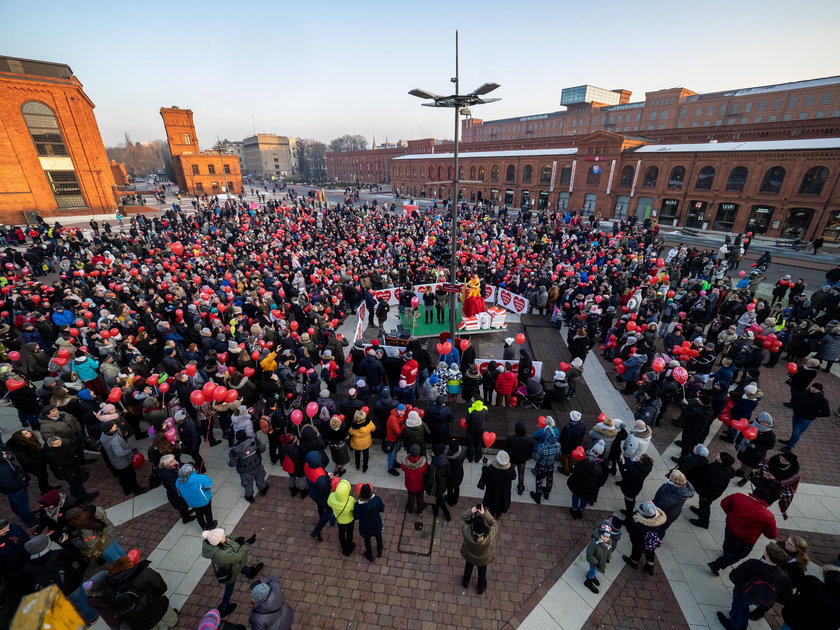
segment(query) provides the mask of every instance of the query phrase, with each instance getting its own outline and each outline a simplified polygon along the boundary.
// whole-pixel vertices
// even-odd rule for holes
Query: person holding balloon
[[[762,412],[751,422],[741,429],[735,441],[735,445],[737,452],[737,459],[741,462],[741,466],[735,474],[741,478],[737,485],[745,486],[749,480],[750,475],[767,456],[767,452],[775,446],[776,438],[774,431],[774,421],[770,413]],[[738,420],[734,422],[743,422],[743,420]]]
[[[141,487],[137,481],[136,470],[143,462],[143,456],[128,445],[115,423],[109,421],[102,424],[102,434],[100,439],[102,450],[116,473],[117,478],[124,493],[127,496],[133,493],[137,496],[148,492],[149,488]]]

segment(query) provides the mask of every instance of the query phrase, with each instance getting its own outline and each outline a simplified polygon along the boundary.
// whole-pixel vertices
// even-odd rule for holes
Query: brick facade
[[[240,194],[243,189],[240,162],[237,156],[214,151],[200,151],[193,121],[193,111],[173,106],[168,108],[161,108],[160,112],[163,120],[178,186],[181,191],[194,196],[206,194],[211,196],[223,193]]]
[[[116,209],[112,171],[93,111],[94,105],[83,91],[81,84],[67,65],[0,57],[0,222],[7,224],[25,223],[25,211],[37,211],[46,219],[83,214],[113,213]],[[53,118],[58,127],[52,130],[51,141],[37,148],[22,111],[25,105],[47,113],[41,118]],[[51,179],[59,189],[68,190],[67,180],[76,177],[72,187],[78,194],[63,197],[64,207],[60,207]]]

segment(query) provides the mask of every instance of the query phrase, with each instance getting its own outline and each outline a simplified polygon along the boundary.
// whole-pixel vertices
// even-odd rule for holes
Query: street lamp
[[[456,272],[457,268],[457,232],[459,168],[459,115],[470,115],[469,106],[499,101],[501,98],[481,98],[501,86],[496,83],[485,83],[473,91],[467,94],[459,94],[459,35],[456,29],[455,52],[455,76],[449,80],[455,84],[455,95],[442,96],[422,89],[413,89],[407,93],[414,96],[434,102],[421,104],[428,107],[442,107],[454,109],[454,168],[453,185],[451,201],[451,232],[450,237],[451,243],[450,280],[452,284],[457,284]],[[450,338],[454,340],[456,331],[456,294],[452,293],[450,297]]]

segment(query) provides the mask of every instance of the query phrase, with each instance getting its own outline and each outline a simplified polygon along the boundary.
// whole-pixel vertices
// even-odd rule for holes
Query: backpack
[[[771,607],[775,604],[777,597],[777,590],[775,586],[758,577],[753,577],[743,584],[740,589],[740,594],[752,604],[767,608]]]
[[[126,620],[129,616],[133,616],[142,614],[147,606],[148,600],[146,593],[142,593],[128,585],[113,595],[110,600],[110,604],[112,611],[116,617],[122,621]]]
[[[51,551],[47,560],[43,565],[39,565],[36,570],[30,574],[33,593],[52,585],[56,585],[63,590],[68,578],[68,568],[65,563],[57,560],[57,556],[61,553],[58,549]]]

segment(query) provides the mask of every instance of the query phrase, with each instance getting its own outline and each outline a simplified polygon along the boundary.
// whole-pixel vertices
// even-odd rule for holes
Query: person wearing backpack
[[[787,553],[774,541],[767,545],[761,559],[749,559],[730,573],[730,579],[734,586],[732,604],[728,616],[721,611],[716,612],[718,619],[725,630],[745,630],[749,623],[750,605],[758,605],[764,607],[771,607],[777,602],[786,603],[792,595],[792,583],[788,574],[779,566],[787,561]]]
[[[150,568],[150,560],[143,560],[134,565],[128,557],[122,557],[111,565],[102,591],[109,604],[111,613],[130,630],[165,630],[176,626],[178,622],[178,614],[170,605],[166,596],[167,586],[160,573]]]
[[[265,496],[269,489],[266,472],[263,466],[261,454],[265,451],[265,445],[256,436],[248,436],[245,430],[240,429],[235,432],[236,445],[229,449],[228,466],[235,468],[240,477],[241,484],[245,492],[245,500],[250,503],[254,503],[254,485],[259,491],[261,496]]]
[[[252,566],[247,565],[249,546],[256,542],[256,536],[252,535],[248,540],[241,536],[233,540],[228,538],[224,529],[220,528],[202,531],[202,557],[210,559],[216,579],[221,584],[225,585],[223,597],[218,609],[221,616],[225,617],[236,609],[237,604],[230,604],[236,581],[240,573],[249,579],[254,579],[264,566],[262,562]]]

